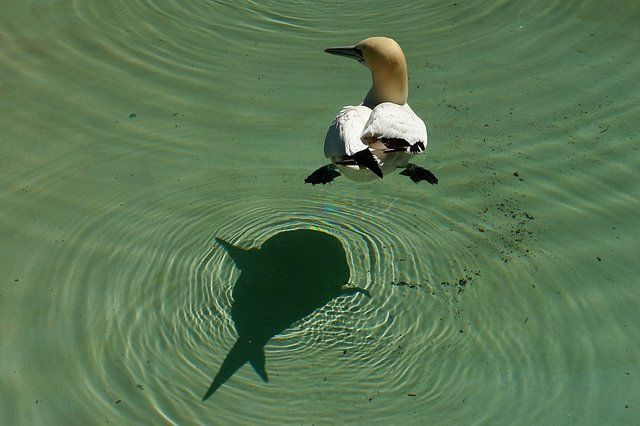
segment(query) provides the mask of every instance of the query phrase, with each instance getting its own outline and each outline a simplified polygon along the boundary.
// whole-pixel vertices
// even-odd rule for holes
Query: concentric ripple
[[[225,424],[345,423],[424,424],[534,424],[591,423],[594,418],[630,425],[638,418],[630,396],[638,393],[637,303],[637,236],[640,193],[634,185],[639,157],[637,145],[637,24],[640,8],[632,4],[544,1],[454,2],[429,5],[405,0],[384,6],[358,1],[341,3],[259,1],[138,2],[20,2],[6,7],[0,19],[1,78],[0,230],[4,247],[0,268],[6,281],[0,299],[4,329],[0,355],[3,379],[0,413],[18,424],[114,423]],[[416,185],[396,173],[374,183],[354,185],[343,177],[327,187],[303,185],[304,176],[324,163],[321,144],[326,126],[342,105],[359,103],[369,86],[368,73],[361,66],[323,55],[322,48],[356,42],[372,34],[396,37],[408,56],[411,106],[429,122],[429,153],[415,161],[438,174],[439,186]],[[371,293],[336,297],[273,337],[266,345],[267,384],[246,364],[205,403],[200,400],[239,335],[230,312],[240,271],[215,238],[249,249],[291,230],[315,230],[334,236],[342,245],[350,271],[350,283]]]
[[[131,194],[119,193],[118,198],[133,202],[113,203],[111,208],[80,224],[72,233],[78,246],[75,259],[64,258],[75,268],[67,269],[56,263],[50,268],[61,272],[64,282],[87,283],[82,292],[72,286],[64,289],[61,296],[74,310],[67,317],[71,322],[60,327],[77,330],[69,336],[65,346],[83,348],[83,358],[95,361],[81,365],[83,377],[88,377],[93,394],[107,407],[126,397],[128,387],[134,387],[170,419],[178,413],[171,410],[177,400],[198,398],[237,337],[230,315],[231,293],[239,272],[213,238],[221,237],[245,248],[258,247],[273,235],[293,229],[315,229],[334,235],[342,242],[351,272],[350,282],[372,292],[372,299],[361,296],[337,298],[276,337],[266,346],[268,371],[273,378],[270,392],[277,391],[279,378],[296,382],[296,393],[312,398],[319,380],[339,373],[341,382],[354,384],[353,393],[367,393],[374,384],[395,392],[405,388],[415,360],[426,356],[427,345],[405,357],[397,356],[401,347],[413,339],[430,339],[444,345],[454,336],[447,321],[430,322],[402,314],[406,292],[391,282],[428,283],[431,279],[433,256],[415,251],[416,245],[441,247],[438,211],[409,220],[402,214],[412,207],[401,199],[353,192],[345,202],[342,197],[326,190],[309,190],[306,198],[292,198],[277,192],[267,199],[252,197],[241,191],[226,195],[213,192],[194,177],[181,176],[185,183],[179,191],[166,190],[162,200],[138,196],[135,188]],[[254,392],[260,378],[242,369],[215,397],[232,404]],[[460,252],[441,253],[454,260],[463,256],[464,242],[459,242]],[[287,374],[295,366],[302,371],[309,361],[316,365],[306,373]],[[120,386],[114,386],[110,378],[118,370],[124,377]],[[178,378],[189,387],[167,385]],[[219,208],[208,205],[215,195]],[[371,233],[369,229],[384,228],[385,232]],[[385,371],[385,379],[371,372]],[[76,318],[82,318],[83,327],[77,327]],[[190,199],[189,205],[182,205],[180,199]],[[436,299],[445,297],[444,293],[434,293]],[[411,232],[417,224],[423,232]],[[149,194],[158,192],[150,185]],[[427,302],[425,292],[419,299]]]

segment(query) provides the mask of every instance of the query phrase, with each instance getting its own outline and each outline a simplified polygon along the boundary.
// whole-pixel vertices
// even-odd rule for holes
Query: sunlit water
[[[638,424],[640,420],[640,338],[638,132],[640,117],[640,6],[635,2],[492,1],[447,3],[395,2],[379,8],[372,2],[258,2],[56,1],[4,3],[0,21],[0,232],[1,424],[91,424],[172,423],[189,424],[324,423],[435,424]],[[440,185],[415,184],[397,173],[372,184],[354,184],[341,177],[332,185],[311,187],[302,180],[326,161],[321,153],[325,129],[342,105],[360,103],[369,86],[368,71],[356,63],[322,53],[324,47],[354,43],[370,35],[392,35],[402,46],[409,62],[411,106],[429,124],[429,152],[415,161],[438,175]],[[265,348],[267,383],[246,363],[205,402],[200,401],[238,336],[231,312],[240,271],[215,237],[250,250],[292,229],[326,233],[340,240],[350,272],[350,283],[371,293],[336,297],[270,339]]]

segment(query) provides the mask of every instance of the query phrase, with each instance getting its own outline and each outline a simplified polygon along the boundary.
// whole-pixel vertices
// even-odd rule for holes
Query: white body
[[[425,124],[413,111],[408,104],[400,105],[388,102],[378,104],[372,109],[362,105],[358,106],[347,106],[343,108],[333,121],[326,134],[324,145],[324,155],[339,167],[341,173],[350,179],[362,181],[377,179],[376,175],[367,168],[356,165],[344,165],[339,163],[357,152],[367,148],[373,153],[384,175],[393,172],[396,168],[406,166],[412,156],[421,153],[422,149],[415,152],[388,152],[387,147],[377,140],[382,139],[403,139],[412,145],[418,142],[423,142],[425,150],[427,145],[427,130]]]

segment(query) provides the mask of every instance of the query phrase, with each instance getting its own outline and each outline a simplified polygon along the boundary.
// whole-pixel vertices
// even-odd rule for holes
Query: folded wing
[[[425,150],[427,145],[427,131],[425,123],[415,114],[407,104],[401,105],[390,103],[381,103],[374,108],[368,118],[361,135],[361,140],[368,145],[376,149],[384,150],[407,151],[413,153],[419,153]]]
[[[364,106],[346,106],[340,112],[333,121],[330,126],[325,137],[324,150],[325,157],[337,160],[354,154],[368,147],[361,139],[361,135],[364,127],[371,113],[371,109]]]

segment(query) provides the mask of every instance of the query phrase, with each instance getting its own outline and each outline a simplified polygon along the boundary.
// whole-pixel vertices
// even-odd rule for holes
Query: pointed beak
[[[335,55],[342,56],[358,60],[360,62],[364,62],[362,51],[358,46],[346,46],[342,47],[333,47],[325,49],[324,51],[331,54]]]

